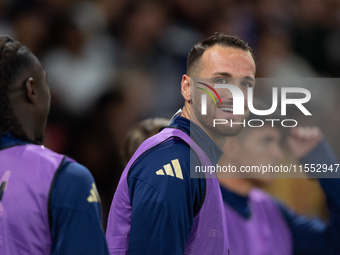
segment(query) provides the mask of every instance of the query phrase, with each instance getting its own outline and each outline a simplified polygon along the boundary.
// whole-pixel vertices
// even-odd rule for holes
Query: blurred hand
[[[295,127],[290,130],[290,134],[288,138],[287,139],[287,143],[294,157],[298,159],[300,159],[305,156],[309,153],[322,141],[323,137],[323,135],[320,129],[316,127]]]

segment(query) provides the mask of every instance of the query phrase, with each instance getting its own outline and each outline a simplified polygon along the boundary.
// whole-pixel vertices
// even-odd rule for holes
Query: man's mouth
[[[218,107],[221,111],[228,112],[233,112],[233,108],[232,107],[218,106]]]

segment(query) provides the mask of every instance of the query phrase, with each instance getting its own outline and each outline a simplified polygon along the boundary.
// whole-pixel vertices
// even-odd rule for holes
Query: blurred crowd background
[[[340,76],[340,0],[149,0],[0,0],[0,35],[9,35],[25,44],[41,61],[48,74],[48,80],[52,95],[52,103],[46,135],[46,146],[58,152],[68,154],[90,169],[95,178],[101,196],[105,227],[106,217],[120,175],[124,167],[121,162],[120,151],[126,134],[131,126],[142,119],[149,117],[171,117],[183,104],[180,88],[181,77],[185,72],[187,54],[194,44],[216,32],[221,32],[239,36],[246,40],[254,50],[257,64],[257,77],[263,78],[308,77],[331,77],[336,78]],[[290,189],[286,180],[279,192],[292,205],[296,205],[301,212],[314,214],[315,205],[302,205],[298,194],[304,196],[303,186],[300,182]],[[339,104],[330,105],[331,110],[328,116],[340,124]],[[340,87],[335,85],[329,90],[333,95],[340,95]],[[339,152],[339,146],[333,136],[331,145]],[[326,134],[330,132],[325,124],[323,128]]]

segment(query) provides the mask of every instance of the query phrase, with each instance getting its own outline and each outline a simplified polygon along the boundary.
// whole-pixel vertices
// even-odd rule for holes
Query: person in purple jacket
[[[50,106],[50,94],[46,74],[39,61],[27,48],[19,42],[7,36],[0,36],[0,43],[0,254],[13,255],[33,254],[37,255],[56,254],[85,254],[94,255],[108,254],[107,244],[101,225],[100,199],[93,178],[88,169],[72,160],[41,146],[44,139],[44,133]]]
[[[288,255],[297,254],[320,255],[333,255],[340,254],[340,179],[319,178],[319,182],[326,195],[330,218],[327,223],[317,219],[312,219],[296,214],[292,209],[288,208],[276,199],[262,190],[258,186],[268,185],[273,179],[259,176],[259,178],[219,178],[225,209],[225,216],[228,222],[230,253],[240,255]],[[281,133],[279,129],[270,125],[265,125],[260,128],[245,128],[238,137],[230,138],[226,144],[219,165],[229,164],[235,166],[239,169],[243,166],[277,165],[283,154],[280,143]],[[292,153],[302,164],[325,164],[330,167],[336,168],[337,160],[331,148],[323,138],[321,132],[318,128],[299,127],[291,129],[287,142]],[[335,178],[340,177],[333,172]]]
[[[144,142],[132,157],[123,172],[111,205],[106,233],[109,250],[111,254],[152,254],[159,255],[166,254],[228,255],[228,239],[222,198],[217,178],[191,178],[191,172],[195,166],[210,166],[215,165],[221,155],[224,144],[229,136],[237,135],[241,131],[242,125],[227,128],[223,127],[213,128],[213,119],[221,118],[232,119],[238,122],[243,120],[244,116],[236,116],[231,113],[232,97],[231,92],[220,93],[221,99],[216,106],[212,100],[208,101],[209,107],[209,115],[201,116],[201,94],[194,94],[205,89],[205,85],[196,81],[200,80],[204,83],[208,79],[212,85],[235,79],[235,86],[245,94],[255,76],[255,64],[251,49],[244,41],[237,37],[221,34],[216,34],[193,46],[187,58],[187,74],[183,75],[181,85],[181,91],[185,101],[183,111],[178,112],[167,128]],[[250,113],[246,103],[245,112]]]

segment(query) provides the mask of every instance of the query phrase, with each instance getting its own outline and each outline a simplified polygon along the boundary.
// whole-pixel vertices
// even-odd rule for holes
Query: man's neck
[[[184,107],[183,108],[180,116],[181,116],[190,120],[191,120],[190,115],[190,106],[187,106],[187,102],[186,102]]]

